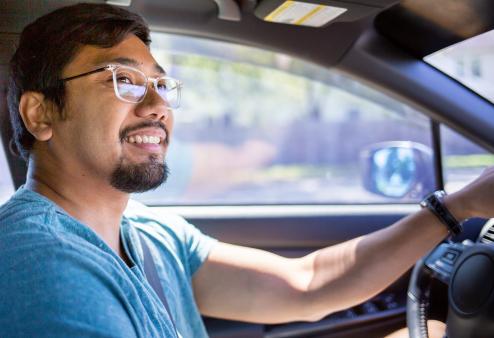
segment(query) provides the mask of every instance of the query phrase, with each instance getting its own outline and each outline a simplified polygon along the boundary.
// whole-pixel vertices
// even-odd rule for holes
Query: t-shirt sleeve
[[[82,257],[55,241],[51,243],[45,243],[48,247],[34,247],[30,254],[23,253],[22,260],[16,261],[15,257],[10,257],[7,265],[0,269],[0,337],[6,337],[131,337],[137,337],[136,330],[126,310],[125,299],[117,288],[112,288],[107,272],[92,259]]]
[[[186,221],[185,219],[181,218],[180,221],[182,224],[184,243],[185,249],[187,253],[187,257],[191,274],[192,276],[206,260],[209,254],[213,247],[218,241],[204,234],[198,229],[193,225]]]
[[[159,238],[162,243],[171,251],[180,256],[183,263],[187,265],[188,272],[192,276],[206,260],[212,249],[218,241],[202,232],[196,227],[180,216],[168,214],[158,214],[150,208],[136,201],[130,200],[124,215],[137,227],[143,230],[155,238]]]

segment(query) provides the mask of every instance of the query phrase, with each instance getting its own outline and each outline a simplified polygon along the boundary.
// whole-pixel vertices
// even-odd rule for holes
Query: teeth
[[[144,135],[142,136],[138,135],[134,135],[136,136],[131,136],[127,138],[127,142],[131,143],[135,143],[139,144],[143,143],[150,144],[159,144],[161,141],[160,137],[154,136],[150,136]]]

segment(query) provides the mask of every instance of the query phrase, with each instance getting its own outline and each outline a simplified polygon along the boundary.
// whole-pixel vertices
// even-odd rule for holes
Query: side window
[[[1,172],[0,179],[0,205],[4,203],[14,192],[14,187],[7,162],[1,138],[0,139],[0,174]]]
[[[461,135],[446,126],[442,126],[441,129],[443,171],[445,186],[445,190],[449,193],[457,191],[475,179],[486,167],[494,165],[494,155],[483,148],[470,141]]]
[[[201,39],[160,34],[153,34],[153,55],[170,75],[184,82],[182,106],[174,113],[175,125],[167,158],[170,174],[168,182],[156,190],[135,196],[150,205],[311,204],[337,203],[341,204],[397,202],[416,202],[427,192],[424,186],[415,187],[416,175],[432,178],[430,121],[418,111],[339,73],[284,55],[239,45]],[[419,171],[410,156],[416,153],[425,154]],[[369,168],[383,169],[379,177],[369,182]],[[387,190],[383,193],[376,193],[376,186]]]

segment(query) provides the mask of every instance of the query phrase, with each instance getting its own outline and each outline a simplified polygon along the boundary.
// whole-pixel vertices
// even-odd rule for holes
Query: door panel
[[[384,228],[417,209],[416,205],[369,205],[353,206],[344,205],[340,206],[300,206],[286,207],[282,206],[258,207],[209,207],[206,212],[203,207],[177,208],[153,208],[160,213],[179,212],[185,215],[188,221],[195,225],[205,233],[222,241],[234,244],[264,249],[288,257],[299,257],[326,246],[332,245]],[[291,323],[279,325],[263,325],[206,318],[204,319],[211,337],[218,338],[268,337],[272,338],[293,337],[360,337],[364,334],[368,337],[379,337],[405,326],[405,310],[408,273],[392,285],[381,294],[365,303],[347,310],[332,314],[320,321],[312,323],[307,322]],[[287,215],[283,216],[283,210]]]
[[[321,248],[339,243],[386,227],[419,208],[415,205],[359,205],[353,206],[341,205],[339,206],[315,206],[223,207],[189,207],[185,208],[161,207],[153,208],[159,213],[179,213],[205,233],[225,242],[264,249],[288,257],[300,257]],[[263,325],[208,318],[204,318],[209,334],[214,338],[254,338],[258,337],[275,338],[297,338],[318,337],[333,338],[382,337],[406,326],[406,295],[410,273],[408,272],[381,293],[360,305],[330,315],[318,322],[303,322],[274,325]],[[471,219],[465,226],[465,232],[459,240],[476,237],[484,223],[482,219]],[[286,216],[281,216],[284,211]]]
[[[181,215],[206,233],[225,242],[265,249],[280,250],[307,249],[314,250],[325,246],[332,245],[378,230],[391,224],[412,212],[418,210],[418,205],[396,205],[341,205],[319,206],[270,206],[248,207],[186,207],[182,208],[166,207],[157,207],[152,209],[160,213],[176,213]]]

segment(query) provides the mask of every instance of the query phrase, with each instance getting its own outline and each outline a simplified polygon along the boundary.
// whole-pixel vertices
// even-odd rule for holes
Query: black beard
[[[150,155],[149,162],[137,164],[125,164],[123,159],[118,163],[111,176],[111,185],[115,188],[123,192],[130,193],[135,193],[148,191],[157,188],[167,180],[169,174],[169,170],[165,162],[159,160],[158,156],[154,155]]]

